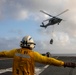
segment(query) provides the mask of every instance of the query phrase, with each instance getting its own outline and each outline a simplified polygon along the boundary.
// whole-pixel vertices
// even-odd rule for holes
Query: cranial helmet
[[[34,41],[31,36],[27,36],[23,37],[23,38],[20,44],[20,46],[23,48],[28,48],[32,49],[35,48],[36,43],[35,45]]]

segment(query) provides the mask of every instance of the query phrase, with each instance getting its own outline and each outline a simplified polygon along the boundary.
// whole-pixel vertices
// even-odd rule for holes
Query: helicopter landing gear
[[[44,25],[44,23],[42,22],[43,27]]]

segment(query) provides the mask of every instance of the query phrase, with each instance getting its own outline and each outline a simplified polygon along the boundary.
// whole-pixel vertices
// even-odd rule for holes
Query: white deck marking
[[[12,68],[9,68],[5,69],[0,69],[0,74],[7,72],[12,72]]]
[[[45,66],[41,68],[42,67],[39,68],[35,67],[35,75],[38,75],[48,67],[50,65],[47,65]],[[9,68],[5,69],[0,69],[0,74],[7,72],[12,72],[12,68]]]

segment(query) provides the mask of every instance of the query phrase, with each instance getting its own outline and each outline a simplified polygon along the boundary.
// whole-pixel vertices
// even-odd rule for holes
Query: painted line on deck
[[[35,68],[35,75],[38,75],[46,69],[49,65],[47,65],[45,66],[41,68],[42,67],[38,68]]]
[[[0,69],[0,74],[7,72],[12,72],[12,68],[9,68],[5,69]]]
[[[38,75],[46,69],[49,65],[47,65],[43,67],[38,68],[40,67],[35,67],[35,75]],[[9,68],[5,69],[0,69],[0,74],[8,72],[12,72],[12,68]]]

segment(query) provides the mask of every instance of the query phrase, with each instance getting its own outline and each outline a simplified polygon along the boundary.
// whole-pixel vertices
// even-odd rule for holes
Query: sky
[[[39,52],[42,53],[50,52],[51,53],[57,54],[61,53],[66,54],[76,53],[76,22],[76,0],[0,0],[0,51],[6,50],[10,50],[16,48],[20,48],[20,42],[24,36],[28,35],[32,36],[36,44],[35,48],[34,50]],[[63,11],[67,9],[69,9],[70,10],[63,14],[62,14],[59,16],[57,16],[65,21],[62,21],[58,26],[57,24],[53,26],[49,26],[45,29],[46,28],[41,28],[40,26],[42,21],[47,19],[50,18],[50,17],[40,12],[40,10],[46,11],[48,13],[54,16],[55,16],[62,12]],[[50,44],[49,42],[51,39],[52,37],[54,41],[53,44]]]

